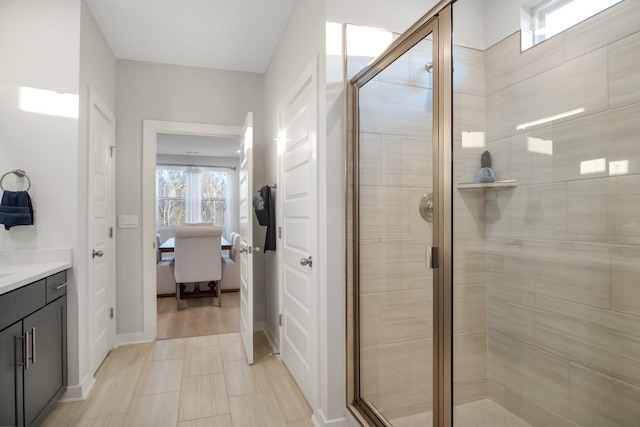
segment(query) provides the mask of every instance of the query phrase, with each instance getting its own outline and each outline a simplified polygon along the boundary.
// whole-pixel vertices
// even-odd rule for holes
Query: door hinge
[[[112,306],[109,311],[110,320],[111,319],[115,318],[114,317],[114,309]]]
[[[282,326],[282,314],[279,314],[279,326]]]
[[[282,228],[280,225],[278,228],[278,238],[280,238],[281,240],[282,236]]]
[[[109,227],[109,238],[113,238],[113,227]]]
[[[115,146],[110,146],[110,157],[113,158],[114,156],[114,152]]]

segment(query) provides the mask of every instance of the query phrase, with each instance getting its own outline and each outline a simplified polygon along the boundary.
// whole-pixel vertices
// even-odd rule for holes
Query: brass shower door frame
[[[443,0],[398,38],[378,57],[348,82],[348,113],[350,117],[347,156],[351,171],[347,182],[347,282],[347,405],[352,414],[362,423],[369,423],[376,426],[388,426],[382,416],[361,397],[360,382],[360,333],[359,278],[360,274],[359,257],[359,135],[360,131],[359,114],[359,89],[428,35],[432,33],[433,51],[433,191],[433,246],[436,250],[437,258],[433,274],[433,426],[448,427],[452,425],[453,390],[452,369],[453,334],[452,329],[453,238],[452,187],[452,110],[453,106],[452,83],[452,5],[456,0]]]

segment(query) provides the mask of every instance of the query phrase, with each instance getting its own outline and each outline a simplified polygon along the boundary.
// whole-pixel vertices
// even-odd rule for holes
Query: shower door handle
[[[426,256],[425,254],[427,268],[432,269],[438,268],[438,249],[437,247],[433,247],[427,246],[426,249]]]

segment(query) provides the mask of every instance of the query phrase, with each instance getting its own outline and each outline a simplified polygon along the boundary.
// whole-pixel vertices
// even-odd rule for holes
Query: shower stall
[[[640,5],[639,1],[625,0],[523,51],[526,30],[499,33],[501,15],[477,0],[442,1],[376,58],[347,54],[350,110],[347,240],[349,403],[353,413],[365,424],[384,426],[640,426],[640,135]],[[476,179],[484,152],[490,153],[495,182],[478,183]]]

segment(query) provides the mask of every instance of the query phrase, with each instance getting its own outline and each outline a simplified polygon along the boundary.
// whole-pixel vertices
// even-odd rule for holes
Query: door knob
[[[248,252],[247,247],[242,247],[238,249],[239,253],[246,253]]]
[[[308,258],[304,258],[300,259],[300,264],[303,266],[307,266],[312,267],[312,258],[310,255]]]
[[[253,251],[254,249],[254,253],[255,252],[257,253],[261,251],[261,248],[259,247],[254,247]]]
[[[425,221],[429,222],[433,222],[433,217],[434,205],[433,196],[432,192],[427,194],[423,195],[419,203],[419,211],[421,216]]]
[[[92,252],[92,258],[98,257],[102,257],[104,255],[103,251],[100,250],[96,251],[95,248]]]

